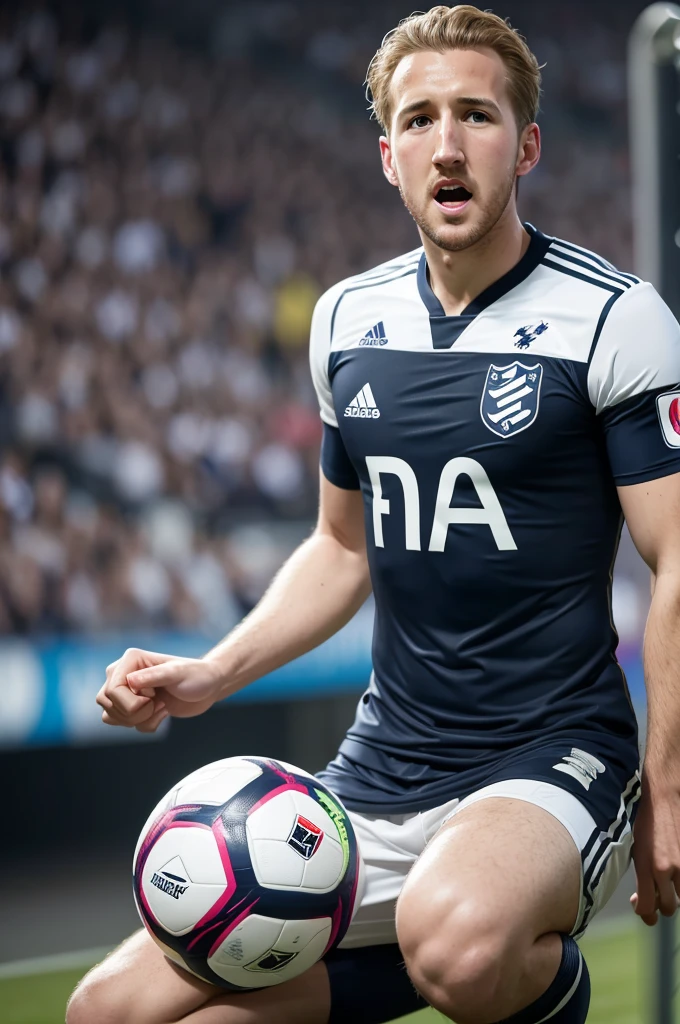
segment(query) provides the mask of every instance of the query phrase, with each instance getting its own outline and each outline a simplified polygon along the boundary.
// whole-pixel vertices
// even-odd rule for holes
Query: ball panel
[[[261,768],[257,765],[239,758],[233,758],[216,762],[188,776],[177,785],[176,803],[191,803],[197,801],[202,804],[218,806],[228,801],[246,785],[258,778],[262,773]]]
[[[218,962],[214,957],[209,960],[209,965],[224,981],[241,988],[259,988],[275,986],[298,976],[306,971],[323,955],[331,930],[331,920],[326,918],[309,921],[278,921],[279,933],[273,944],[240,966],[231,966]],[[247,957],[249,948],[244,940],[243,949]],[[285,947],[280,940],[285,927]]]
[[[298,813],[308,819],[325,833],[337,838],[337,830],[332,820],[325,809],[312,796],[298,792],[292,792],[291,798]]]
[[[292,829],[296,814],[291,792],[285,790],[259,803],[256,809],[249,814],[247,820],[247,828],[249,839],[276,839],[286,842]]]
[[[301,885],[302,889],[317,892],[328,892],[335,888],[340,881],[344,873],[344,856],[340,844],[326,834],[316,853],[304,866],[304,871]]]
[[[316,937],[323,935],[324,946],[329,936],[331,928],[331,921],[327,918],[305,920],[289,920],[285,922],[277,941],[276,946],[285,951],[296,951],[304,949]]]
[[[150,851],[142,872],[141,887],[144,899],[155,920],[172,935],[181,935],[192,929],[217,902],[225,891],[227,880],[212,830],[194,825],[182,828],[172,826],[159,838]]]
[[[263,839],[249,839],[249,848],[252,864],[258,883],[267,888],[296,888],[301,885],[305,868],[305,861],[285,842],[279,840]]]
[[[284,921],[252,914],[223,936],[219,946],[208,960],[209,967],[223,978],[222,969],[226,967],[242,967],[243,965],[259,958],[275,945],[284,925]]]
[[[157,840],[149,854],[145,867],[145,874],[149,869],[158,870],[174,857],[181,858],[191,882],[199,884],[217,884],[226,885],[227,879],[221,856],[212,830],[199,824],[183,822],[175,822]]]

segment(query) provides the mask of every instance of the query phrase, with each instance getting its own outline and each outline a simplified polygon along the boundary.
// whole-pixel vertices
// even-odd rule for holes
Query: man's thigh
[[[330,1011],[330,991],[327,970],[323,963],[316,964],[302,976],[275,987],[241,995],[220,990],[185,971],[167,958],[144,930],[134,934],[85,977],[73,995],[67,1016],[67,1024],[146,1024],[169,1024],[187,1019],[196,1024],[270,1024],[275,1020],[280,1024],[326,1024]]]
[[[546,871],[551,903],[555,895],[550,888],[552,873],[561,871],[561,861],[551,868],[557,850],[572,863],[576,849],[580,874],[580,896],[572,933],[581,935],[592,918],[606,903],[629,865],[632,842],[632,824],[640,791],[638,754],[632,745],[612,743],[606,752],[597,736],[590,741],[555,740],[530,751],[517,750],[515,756],[490,769],[483,786],[428,811],[404,815],[372,815],[350,812],[364,860],[366,885],[363,898],[341,947],[346,949],[397,941],[394,909],[407,878],[421,856],[448,821],[462,823],[468,809],[495,797],[513,801],[518,806],[511,813],[507,839],[500,837],[504,852],[499,876],[504,894],[512,887],[521,893],[526,886],[535,896]],[[489,836],[484,833],[481,851],[472,858],[473,866],[495,861],[500,818],[491,810]],[[532,825],[520,826],[519,819],[537,817],[527,806],[534,805],[546,813],[546,817],[538,816],[537,837],[531,833]],[[512,873],[507,859],[517,847],[518,869]],[[456,876],[458,856],[447,870],[447,878]],[[548,839],[547,859],[540,853],[547,837],[555,835],[555,840]],[[478,876],[486,886],[486,874],[480,867]],[[522,827],[529,832],[523,840],[517,829]],[[539,862],[533,875],[529,877],[535,859]]]
[[[547,810],[525,801],[504,797],[490,797],[463,808],[440,829],[410,873],[397,904],[396,921],[399,942],[411,978],[423,997],[454,1021],[504,1020],[535,1001],[549,986],[558,971],[562,947],[561,933],[570,933],[578,917],[581,887],[581,862],[579,852],[566,828]]]
[[[578,918],[581,890],[581,859],[573,839],[563,825],[546,810],[522,800],[490,797],[462,808],[441,827],[412,870],[403,889],[400,907],[416,907],[424,926],[430,915],[425,910],[434,905],[433,921],[440,921],[443,927],[448,915],[459,935],[469,930],[483,934],[487,928],[505,936],[511,942],[523,941],[529,946],[541,935],[552,932],[571,933]]]
[[[395,910],[396,902],[407,877],[429,841],[436,834],[445,818],[461,803],[457,798],[428,811],[393,815],[385,814],[373,815],[350,811],[350,816],[360,847],[364,868],[364,886],[361,901],[345,937],[340,944],[340,949],[353,949],[370,946],[396,943]]]
[[[581,935],[591,919],[607,902],[630,862],[634,816],[640,792],[638,751],[625,746],[618,750],[611,743],[607,752],[595,737],[577,747],[567,739],[548,743],[540,750],[522,751],[489,776],[487,784],[467,796],[451,810],[408,878],[405,891],[432,886],[441,894],[448,891],[454,904],[461,893],[469,906],[473,898],[481,913],[488,913],[499,925],[504,918],[507,930],[519,928],[529,941],[552,930]]]

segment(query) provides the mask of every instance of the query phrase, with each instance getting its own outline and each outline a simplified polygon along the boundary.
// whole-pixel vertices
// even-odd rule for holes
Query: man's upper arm
[[[656,576],[671,570],[680,571],[680,472],[641,483],[619,487],[618,492],[623,512],[632,538],[639,553]]]
[[[329,481],[321,470],[320,475],[320,501],[317,533],[331,535],[349,550],[365,555],[366,545],[363,502],[361,491],[339,487]]]

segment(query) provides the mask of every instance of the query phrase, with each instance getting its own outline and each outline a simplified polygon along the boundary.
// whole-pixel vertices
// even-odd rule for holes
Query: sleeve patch
[[[675,390],[658,395],[656,401],[658,415],[665,442],[670,448],[680,448],[680,391],[677,386]]]

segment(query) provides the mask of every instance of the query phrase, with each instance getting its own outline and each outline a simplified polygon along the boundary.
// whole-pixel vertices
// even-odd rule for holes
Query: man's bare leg
[[[397,933],[411,979],[428,1002],[460,1024],[492,1024],[506,1019],[534,1002],[548,989],[559,970],[562,953],[562,936],[572,931],[578,911],[581,885],[581,857],[567,829],[546,810],[521,800],[489,797],[461,810],[434,837],[409,875],[397,905]]]
[[[168,960],[145,931],[139,931],[129,938],[81,981],[72,996],[67,1010],[66,1024],[201,1024],[327,1024],[330,1012],[330,990],[327,971],[324,963],[318,963],[303,975],[284,984],[244,995],[230,994],[196,978]]]

